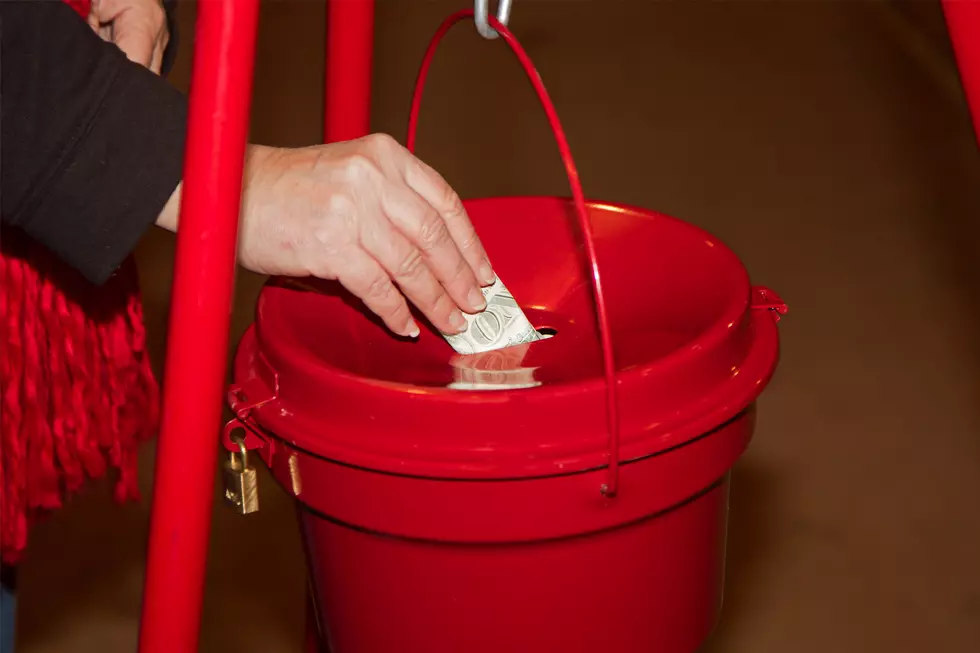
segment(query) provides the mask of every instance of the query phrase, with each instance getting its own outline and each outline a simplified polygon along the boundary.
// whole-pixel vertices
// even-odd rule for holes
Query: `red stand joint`
[[[259,0],[201,0],[198,4],[196,39],[189,110],[182,207],[178,234],[164,385],[164,411],[159,442],[139,645],[139,653],[169,653],[197,651],[199,637],[222,399],[224,392],[244,156],[248,134]]]

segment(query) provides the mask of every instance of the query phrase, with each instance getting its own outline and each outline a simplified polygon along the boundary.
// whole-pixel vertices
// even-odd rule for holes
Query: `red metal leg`
[[[157,459],[139,648],[140,653],[169,653],[197,651],[198,646],[219,431],[226,368],[244,154],[248,132],[259,0],[200,0],[198,10],[183,189],[164,382],[164,409]]]
[[[324,143],[357,139],[370,133],[370,114],[374,24],[374,0],[327,0],[327,17],[324,114]],[[307,653],[321,653],[324,649],[320,638],[315,607],[311,595],[308,601],[305,649]]]
[[[370,110],[374,20],[374,0],[328,0],[327,23],[324,142],[335,142],[359,138],[370,133]]]
[[[980,146],[980,0],[942,0],[951,42],[956,55],[961,80],[970,109],[976,137]]]

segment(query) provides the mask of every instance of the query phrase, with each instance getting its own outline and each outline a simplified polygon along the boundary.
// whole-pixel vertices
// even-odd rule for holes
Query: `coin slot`
[[[537,329],[537,333],[541,336],[541,339],[547,339],[553,337],[558,333],[557,329],[550,327],[541,327]]]

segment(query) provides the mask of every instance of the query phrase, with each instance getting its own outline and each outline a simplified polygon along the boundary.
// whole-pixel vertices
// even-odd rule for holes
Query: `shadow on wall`
[[[731,632],[744,623],[745,611],[756,601],[756,597],[766,585],[767,570],[771,574],[772,566],[766,563],[778,549],[779,535],[777,525],[779,521],[777,495],[773,490],[779,484],[779,475],[758,462],[747,460],[737,464],[732,473],[724,597],[721,615],[716,630],[699,653],[720,653],[731,650],[729,640]]]

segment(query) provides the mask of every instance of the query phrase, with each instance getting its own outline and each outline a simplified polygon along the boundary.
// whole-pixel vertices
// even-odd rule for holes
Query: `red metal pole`
[[[370,133],[370,116],[374,22],[374,0],[327,0],[326,58],[325,62],[324,143],[357,139]],[[307,634],[305,644],[305,653],[317,653],[322,650],[315,606],[311,584],[307,601]]]
[[[370,113],[374,20],[374,0],[327,0],[327,25],[325,79],[324,141],[329,143],[359,138],[370,133]]]
[[[951,41],[956,56],[961,80],[970,109],[976,138],[980,146],[980,0],[941,0]]]
[[[157,458],[139,646],[140,653],[191,653],[198,645],[223,393],[225,381],[244,155],[248,135],[252,82],[260,0],[199,0],[189,113],[182,203],[178,233],[164,385],[164,408]]]

